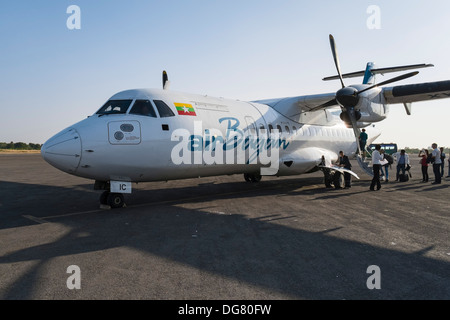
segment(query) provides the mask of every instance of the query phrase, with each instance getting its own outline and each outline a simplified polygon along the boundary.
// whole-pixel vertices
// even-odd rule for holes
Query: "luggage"
[[[409,181],[409,176],[406,172],[405,174],[399,174],[399,181],[401,182],[405,182]]]

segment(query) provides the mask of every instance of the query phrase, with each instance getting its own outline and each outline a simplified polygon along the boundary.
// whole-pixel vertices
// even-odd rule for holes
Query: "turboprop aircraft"
[[[342,75],[334,39],[331,34],[329,39],[337,74],[324,80],[340,79],[341,88],[336,92],[254,101],[249,102],[170,91],[167,73],[163,71],[163,89],[139,89],[123,91],[115,94],[93,115],[65,129],[48,140],[41,149],[42,157],[56,168],[73,175],[95,180],[94,190],[104,190],[100,198],[100,204],[115,208],[124,206],[124,193],[131,193],[132,183],[235,174],[243,174],[247,182],[258,182],[263,175],[289,176],[308,173],[320,170],[324,171],[325,183],[328,187],[334,173],[347,170],[334,165],[340,151],[357,158],[364,171],[371,172],[361,155],[358,139],[361,128],[366,127],[370,137],[367,146],[379,135],[370,125],[386,118],[390,104],[403,104],[410,115],[412,102],[450,97],[450,80],[388,87],[382,86],[414,76],[419,72],[413,71],[376,84],[374,75],[433,66],[428,64],[411,65],[376,69],[373,63],[368,63],[365,70]],[[343,78],[364,76],[362,84],[345,86]]]

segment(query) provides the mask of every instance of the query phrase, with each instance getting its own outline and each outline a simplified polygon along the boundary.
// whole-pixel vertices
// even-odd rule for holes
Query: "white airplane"
[[[100,198],[100,204],[115,208],[124,206],[124,193],[131,193],[132,183],[235,174],[244,174],[245,181],[256,182],[264,175],[288,176],[313,172],[319,170],[324,171],[325,185],[330,186],[334,173],[347,171],[334,165],[340,151],[357,158],[364,169],[370,174],[370,170],[362,160],[358,139],[361,127],[366,127],[370,137],[367,146],[380,135],[369,125],[386,119],[390,104],[402,103],[410,115],[412,102],[450,97],[450,80],[437,82],[414,84],[380,88],[384,85],[416,75],[417,71],[375,84],[374,75],[433,66],[428,64],[412,65],[378,69],[370,62],[364,71],[341,74],[334,38],[330,34],[330,44],[338,75],[323,80],[339,79],[342,87],[337,92],[248,102],[170,91],[167,73],[163,71],[163,89],[139,89],[122,91],[114,95],[93,115],[65,129],[48,140],[41,149],[42,157],[54,167],[73,175],[95,180],[94,190],[104,190]],[[362,84],[345,86],[343,78],[365,76]]]

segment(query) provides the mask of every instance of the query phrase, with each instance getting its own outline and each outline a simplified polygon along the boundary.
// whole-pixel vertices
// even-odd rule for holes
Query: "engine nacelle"
[[[351,126],[351,121],[348,113],[344,112],[343,111],[340,115],[340,119],[346,123],[346,124]],[[361,112],[357,110],[355,110],[355,116],[357,121],[360,120],[361,116]]]
[[[358,104],[355,108],[355,111],[359,111],[361,116],[358,120],[358,122],[364,122],[369,123],[378,122],[383,120],[387,117],[389,110],[388,106],[382,103],[381,96],[382,96],[382,92],[380,88],[375,88],[361,94],[360,100]]]

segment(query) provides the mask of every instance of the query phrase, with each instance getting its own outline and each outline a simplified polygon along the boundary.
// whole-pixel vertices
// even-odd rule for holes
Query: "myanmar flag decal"
[[[174,104],[176,107],[178,114],[181,115],[196,116],[196,113],[194,109],[191,104],[183,103],[174,103]]]

